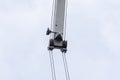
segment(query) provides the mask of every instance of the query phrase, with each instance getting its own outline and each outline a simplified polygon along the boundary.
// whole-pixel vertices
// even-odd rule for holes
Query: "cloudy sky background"
[[[66,38],[69,42],[68,49],[68,53],[66,54],[68,63],[71,80],[120,80],[120,26],[120,0],[69,0],[68,6],[67,27],[67,34]],[[51,80],[51,75],[50,68],[49,57],[47,49],[48,41],[49,37],[45,35],[47,27],[50,27],[51,22],[52,8],[52,0],[0,0],[0,80]],[[57,76],[57,80],[65,80],[65,79],[61,55],[60,51],[55,49],[54,53],[56,70]]]

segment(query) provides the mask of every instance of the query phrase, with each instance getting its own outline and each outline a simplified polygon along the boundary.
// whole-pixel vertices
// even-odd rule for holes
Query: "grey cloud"
[[[67,37],[69,45],[68,46],[68,50],[67,57],[70,74],[71,80],[73,79],[84,80],[119,80],[119,75],[120,71],[119,66],[120,68],[119,60],[120,62],[119,56],[120,58],[119,51],[119,10],[120,12],[119,7],[120,2],[117,0],[113,1],[103,0],[70,0],[68,6],[67,29]],[[0,3],[1,4],[0,9],[0,80],[39,80],[43,79],[46,80],[51,78],[49,58],[47,49],[48,41],[49,38],[45,35],[46,28],[50,26],[50,21],[52,9],[52,1],[50,0],[19,0],[21,1],[15,0],[1,0]],[[64,72],[62,72],[63,68],[62,66],[61,59],[60,55],[58,51],[54,52],[59,54],[54,54],[55,58],[55,61],[57,69],[57,79],[59,80],[64,78]]]

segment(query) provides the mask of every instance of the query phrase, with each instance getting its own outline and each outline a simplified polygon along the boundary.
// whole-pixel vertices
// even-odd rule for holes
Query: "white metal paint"
[[[65,3],[66,5],[65,0],[55,0],[55,7],[53,19],[53,31],[60,33],[63,33],[64,29],[64,22],[65,18],[64,20],[65,14]]]

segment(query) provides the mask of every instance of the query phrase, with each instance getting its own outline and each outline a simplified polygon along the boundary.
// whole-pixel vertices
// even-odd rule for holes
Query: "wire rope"
[[[68,68],[66,57],[65,53],[62,53],[63,62],[65,71],[66,79],[66,80],[70,80],[70,78]]]
[[[53,54],[50,50],[49,53],[51,68],[52,78],[52,80],[56,80],[56,76],[55,72],[54,61]]]

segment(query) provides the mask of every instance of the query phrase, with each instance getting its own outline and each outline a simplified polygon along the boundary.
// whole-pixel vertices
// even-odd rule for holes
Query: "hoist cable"
[[[66,80],[70,80],[70,78],[68,68],[66,57],[65,53],[62,53],[63,62],[65,71],[66,79]]]
[[[52,80],[56,80],[56,76],[55,72],[54,61],[53,54],[50,50],[49,53],[51,68],[52,78]]]

